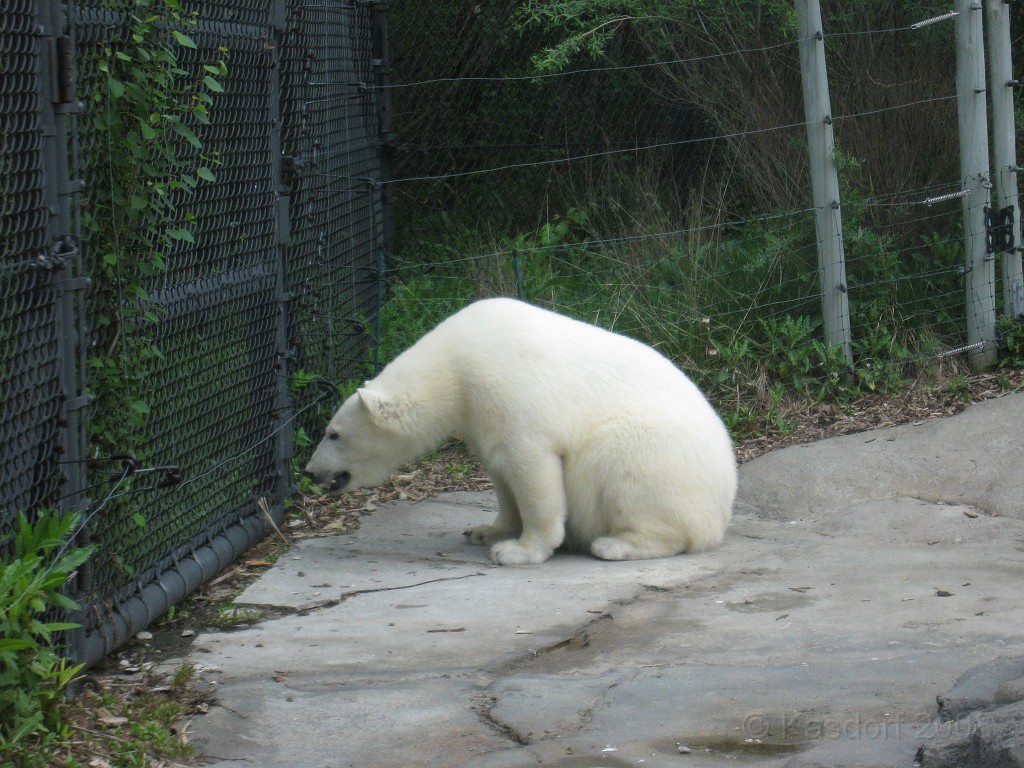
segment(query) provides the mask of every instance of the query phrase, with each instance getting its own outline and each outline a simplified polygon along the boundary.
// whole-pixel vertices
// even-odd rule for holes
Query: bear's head
[[[324,436],[304,470],[304,474],[326,490],[343,491],[383,484],[395,468],[419,457],[421,449],[415,432],[410,429],[416,420],[410,418],[411,405],[406,399],[393,397],[368,385],[349,397],[336,412],[329,423]]]

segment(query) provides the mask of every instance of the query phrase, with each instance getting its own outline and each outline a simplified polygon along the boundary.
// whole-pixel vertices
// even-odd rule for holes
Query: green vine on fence
[[[168,268],[171,255],[195,242],[192,228],[194,217],[187,204],[197,187],[216,180],[217,153],[206,151],[196,129],[209,123],[215,96],[225,90],[221,80],[227,73],[227,49],[222,47],[196,72],[181,64],[186,51],[199,50],[193,35],[198,26],[197,14],[186,12],[178,0],[133,0],[127,36],[106,44],[100,52],[99,80],[91,99],[92,128],[100,138],[98,164],[108,176],[95,184],[90,204],[82,215],[84,233],[92,259],[92,285],[90,302],[93,342],[89,363],[89,388],[96,400],[95,417],[89,420],[92,442],[115,453],[138,452],[142,444],[140,432],[151,412],[143,384],[148,369],[164,358],[155,339],[162,309],[151,302],[148,290]]]

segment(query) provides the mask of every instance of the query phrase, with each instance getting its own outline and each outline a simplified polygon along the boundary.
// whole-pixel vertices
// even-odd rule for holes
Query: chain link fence
[[[0,238],[0,442],[5,446],[0,479],[0,553],[7,553],[17,515],[48,506],[83,514],[80,541],[97,547],[72,592],[83,608],[71,646],[77,659],[92,663],[167,610],[262,536],[267,517],[282,521],[297,436],[319,432],[340,380],[363,373],[379,295],[379,263],[385,247],[385,209],[380,183],[380,105],[372,87],[385,66],[383,5],[363,2],[322,4],[281,0],[187,3],[179,15],[168,4],[88,1],[75,4],[14,2],[0,14],[0,121]],[[205,114],[186,101],[180,130],[169,149],[141,127],[149,157],[130,156],[118,110],[132,87],[152,89],[172,113],[176,94],[210,94]],[[131,187],[162,159],[175,152],[168,195],[176,218],[163,230],[145,228],[146,201],[160,181]],[[145,44],[153,57],[174,50],[176,75],[118,87],[113,68]],[[159,15],[160,23],[146,27],[146,13]]]

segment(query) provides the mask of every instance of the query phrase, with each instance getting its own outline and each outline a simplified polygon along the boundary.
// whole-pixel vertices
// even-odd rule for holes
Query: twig
[[[264,515],[278,536],[286,545],[290,545],[290,543],[274,521],[267,503],[265,497],[260,497],[257,501],[257,506]]]
[[[131,743],[132,740],[109,733],[93,729],[80,725],[72,723],[71,725],[75,730],[104,738],[110,740],[126,744]]]

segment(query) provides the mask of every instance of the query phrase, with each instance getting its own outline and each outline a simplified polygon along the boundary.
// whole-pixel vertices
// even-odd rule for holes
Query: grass
[[[427,248],[428,262],[414,256],[398,262],[391,273],[391,295],[382,312],[382,360],[389,361],[442,319],[477,298],[492,295],[518,296],[653,345],[689,373],[719,409],[736,436],[744,436],[769,419],[786,428],[778,404],[790,397],[842,404],[868,393],[899,393],[920,377],[962,375],[961,365],[935,353],[959,342],[963,332],[959,309],[963,299],[956,272],[942,267],[953,258],[948,241],[935,234],[908,256],[885,251],[893,245],[859,228],[849,250],[852,271],[850,297],[854,366],[848,366],[839,348],[824,343],[816,283],[816,253],[806,234],[814,228],[804,214],[648,236],[643,228],[615,239],[603,238],[593,215],[572,210],[529,233],[505,239],[461,230],[443,252]],[[659,218],[650,228],[659,234],[665,231]]]

